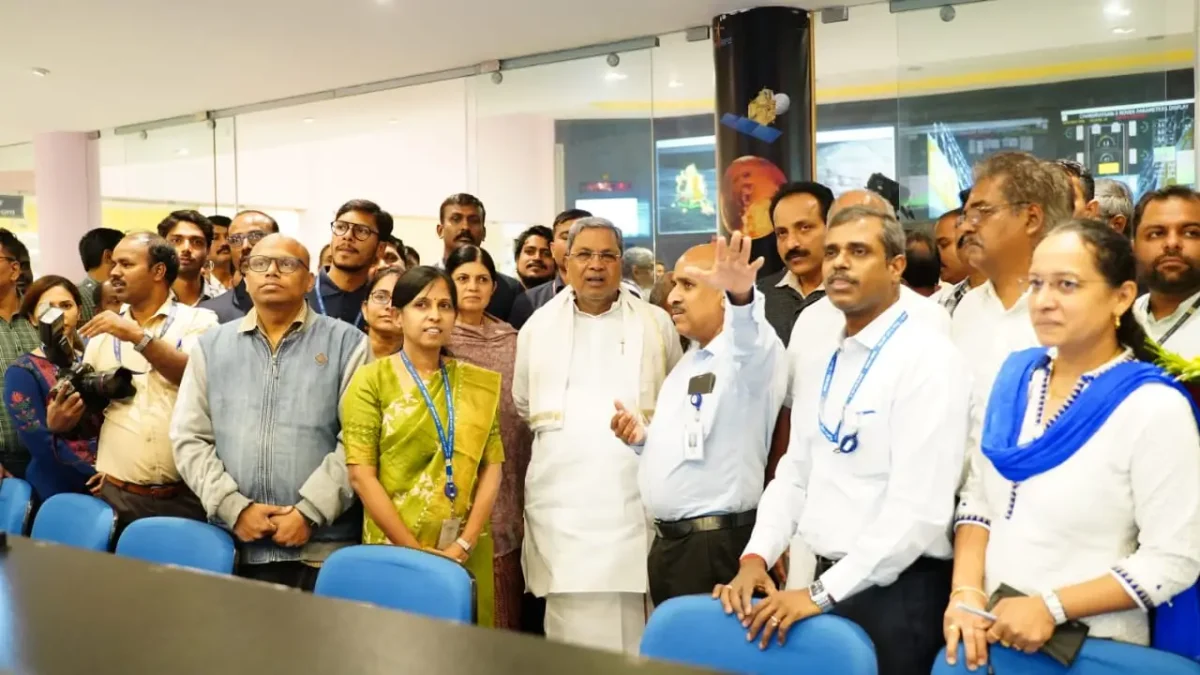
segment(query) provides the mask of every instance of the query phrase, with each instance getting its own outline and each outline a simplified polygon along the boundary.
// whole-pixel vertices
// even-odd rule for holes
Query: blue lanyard
[[[445,494],[450,500],[456,499],[458,492],[454,479],[452,465],[455,418],[454,406],[447,372],[444,362],[440,366],[447,410],[449,434],[444,428],[430,394],[425,384],[413,366],[405,353],[401,350],[401,358],[408,372],[418,388],[433,419],[439,439],[445,464],[446,479]]]
[[[318,307],[317,306],[318,312],[322,315],[328,316],[325,302],[318,286],[315,293]],[[362,328],[363,314],[361,308],[353,325],[357,328]]]
[[[171,327],[176,317],[178,303],[172,300],[167,318],[156,339],[162,339]],[[114,336],[113,339],[113,349],[118,365],[122,365],[122,354],[121,341]],[[177,345],[177,349],[180,349],[182,345],[181,339]],[[124,316],[124,311],[121,315]]]
[[[835,370],[840,350],[835,351],[828,364],[821,391],[818,412],[818,422],[821,433],[830,442],[838,445],[839,452],[846,453],[852,452],[858,447],[857,432],[841,437],[841,433],[845,418],[845,413],[882,349],[908,317],[907,312],[902,312],[900,316],[894,321],[877,344],[871,350],[857,378],[852,385],[842,409],[836,428],[831,430],[823,423],[822,416]]]

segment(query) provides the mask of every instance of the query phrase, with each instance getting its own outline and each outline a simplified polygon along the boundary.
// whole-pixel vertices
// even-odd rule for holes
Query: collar
[[[1152,313],[1150,307],[1150,294],[1146,293],[1135,301],[1134,307],[1135,315],[1143,321],[1143,325],[1150,325],[1173,322],[1178,317],[1184,313],[1200,299],[1200,292],[1197,292],[1182,301],[1173,313],[1160,319],[1156,319]]]
[[[301,330],[307,327],[312,323],[315,312],[305,302],[291,323],[289,330]],[[238,326],[238,332],[243,333],[253,332],[259,328],[258,314],[253,306],[241,320]]]
[[[1011,308],[1005,309],[995,289],[993,284],[989,278],[982,284],[978,288],[983,294],[988,303],[993,305],[1000,310],[1001,315],[1008,315],[1019,312],[1028,316],[1029,311],[1027,302],[1030,297],[1030,291],[1028,287],[1018,299]],[[969,279],[961,283],[969,284]]]
[[[213,296],[208,291],[208,287],[204,285],[200,296],[195,305],[187,305],[179,301],[175,291],[171,289],[168,297],[169,301],[179,302],[181,306],[186,306],[197,307],[201,303],[213,299]]]
[[[319,275],[319,291],[322,297],[326,297],[339,294],[352,294],[363,290],[370,282],[369,278],[362,286],[355,289],[345,290],[336,285],[329,276],[326,270],[322,269]]]
[[[847,338],[844,326],[841,332],[841,343],[843,344],[847,341],[854,341],[869,350],[874,349],[897,318],[904,310],[904,298],[902,292],[893,304],[855,335]]]
[[[560,275],[556,274],[552,282],[551,283],[551,287],[555,295],[564,289],[567,285]]]
[[[810,293],[806,294],[800,281],[791,270],[785,268],[783,275],[775,285],[776,288],[782,288],[786,287],[790,288],[798,293],[802,299],[807,297],[813,293],[820,291],[824,289],[823,282]]]
[[[629,292],[625,287],[621,287],[617,298],[608,310],[599,315],[592,315],[581,312],[578,307],[575,300],[576,295],[574,289],[568,286],[567,291],[568,295],[566,301],[570,305],[573,315],[599,319],[606,317],[620,310],[622,303],[622,296],[629,294]]]

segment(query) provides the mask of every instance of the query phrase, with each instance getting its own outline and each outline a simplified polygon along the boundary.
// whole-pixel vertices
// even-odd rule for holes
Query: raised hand
[[[751,246],[751,239],[739,231],[734,233],[728,243],[721,236],[715,237],[715,249],[714,262],[709,270],[690,266],[685,270],[688,275],[716,289],[727,292],[740,304],[750,301],[758,271],[765,263],[762,257],[750,262]]]

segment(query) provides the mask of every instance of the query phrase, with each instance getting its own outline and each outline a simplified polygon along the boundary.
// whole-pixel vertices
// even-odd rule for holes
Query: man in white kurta
[[[682,356],[679,338],[667,313],[636,298],[620,287],[622,244],[620,233],[608,220],[587,217],[573,224],[568,243],[567,278],[570,286],[533,314],[519,335],[513,386],[514,403],[535,434],[531,462],[526,476],[525,536],[522,560],[527,585],[534,595],[546,598],[545,628],[548,639],[635,654],[644,627],[649,530],[637,480],[638,459],[609,429],[615,400],[649,419],[664,377]]]

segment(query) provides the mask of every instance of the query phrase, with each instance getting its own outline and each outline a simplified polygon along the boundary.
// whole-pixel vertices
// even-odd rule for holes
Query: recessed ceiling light
[[[387,6],[392,4],[392,0],[375,0],[376,4],[380,6]]]
[[[175,153],[178,156],[188,156],[191,152],[186,148],[178,148]]]
[[[1131,14],[1131,10],[1123,5],[1119,2],[1114,1],[1109,3],[1104,10],[1105,15],[1111,18],[1121,18],[1129,16]]]
[[[304,124],[309,124],[313,123],[316,119],[309,117],[303,119]]]
[[[399,123],[399,120],[397,119],[391,119],[387,122],[391,125],[394,125]]]
[[[1130,28],[1117,27],[1112,29],[1112,33],[1120,35],[1130,34],[1136,31],[1134,30],[1136,29]]]
[[[605,74],[605,81],[620,81],[625,80],[629,77],[626,74],[615,71],[610,71]]]
[[[37,67],[31,69],[31,74],[37,77],[45,77],[49,75],[50,71],[44,68]]]
[[[668,88],[679,88],[683,86],[683,84],[680,80],[672,78],[668,83]]]

